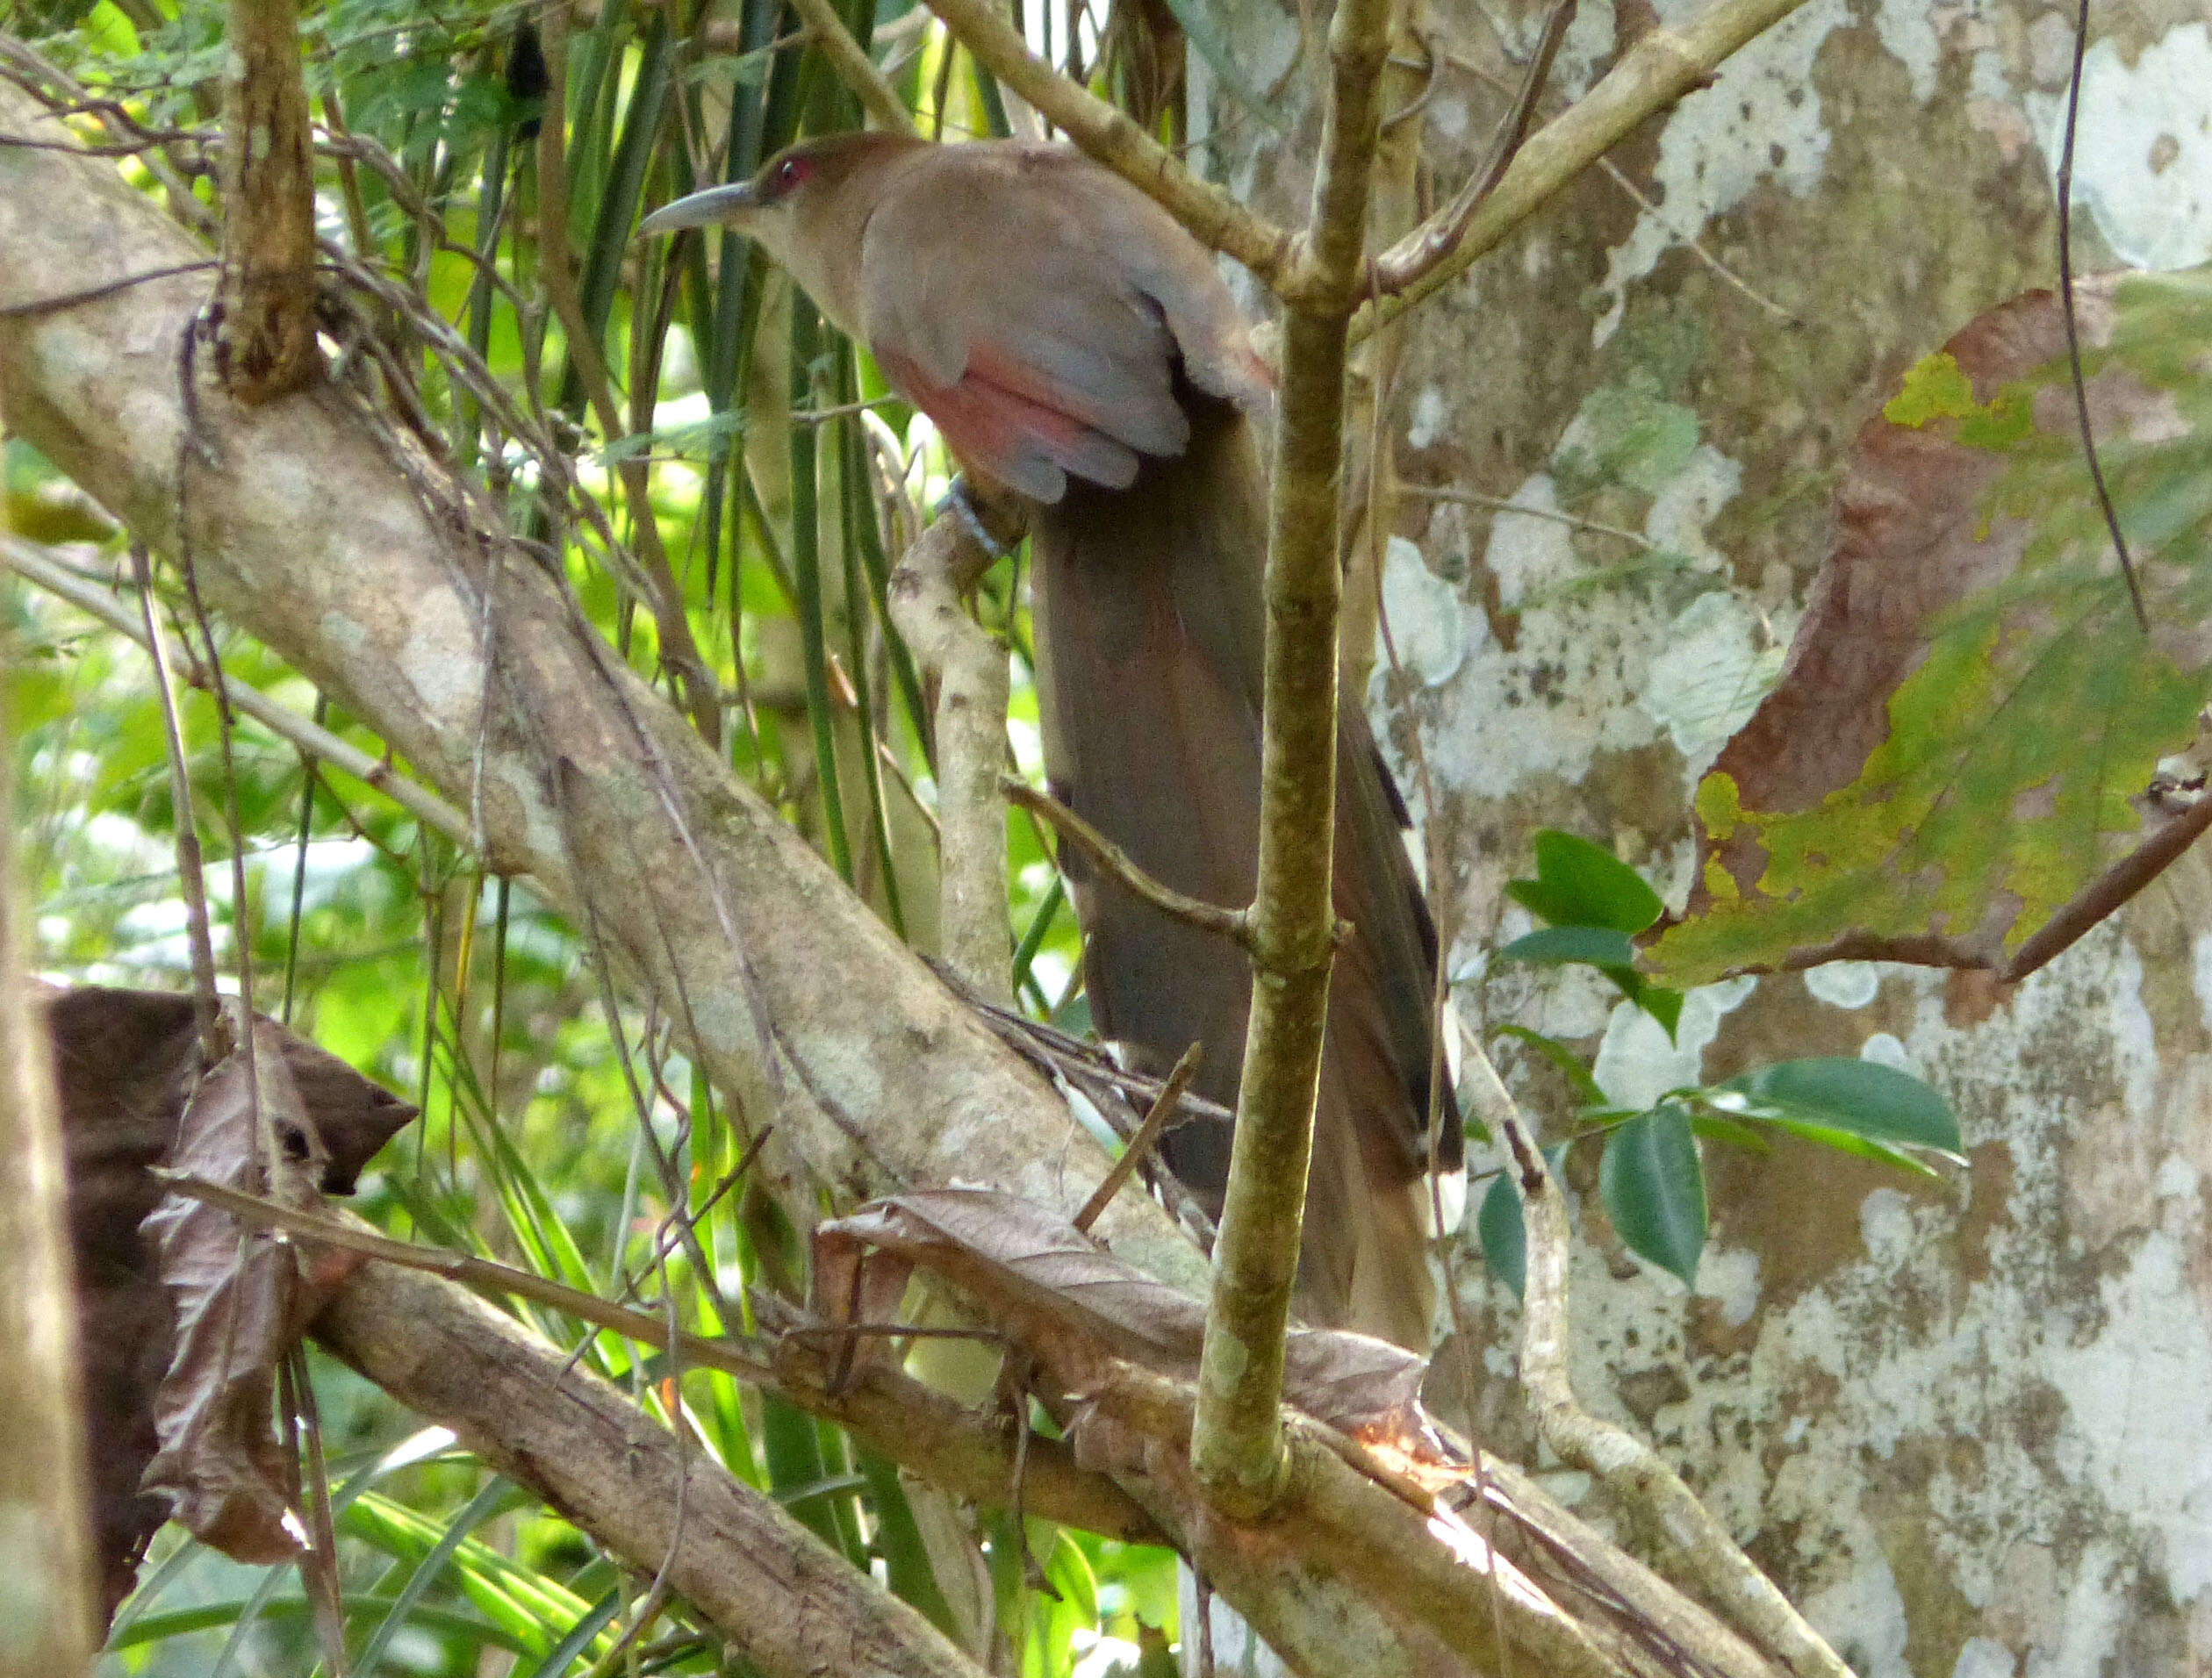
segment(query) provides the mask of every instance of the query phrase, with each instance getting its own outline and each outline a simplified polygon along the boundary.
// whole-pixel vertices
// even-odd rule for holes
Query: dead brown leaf
[[[106,1611],[111,1614],[133,1585],[139,1554],[169,1509],[169,1497],[142,1488],[141,1476],[169,1438],[156,1425],[156,1398],[178,1344],[173,1329],[176,1309],[164,1283],[161,1251],[140,1227],[163,1197],[151,1168],[176,1157],[188,1101],[192,1102],[198,1170],[235,1180],[206,1131],[222,1098],[212,1079],[202,1081],[192,1000],[181,994],[90,987],[48,988],[45,1005],[68,1156],[70,1212],[84,1359],[84,1402]],[[276,1138],[277,1151],[305,1150],[294,1170],[332,1193],[349,1192],[366,1162],[415,1111],[307,1041],[264,1021],[260,1027],[266,1086],[289,1085],[293,1143]],[[222,1269],[247,1255],[238,1238],[216,1235],[189,1267],[205,1293],[195,1309],[202,1315],[223,1287]],[[242,1150],[253,1141],[235,1102],[227,1122],[211,1127]],[[163,1402],[163,1409],[208,1414],[213,1389]],[[164,1471],[192,1475],[195,1459],[189,1450]],[[268,1542],[267,1519],[247,1521],[248,1537]],[[234,1082],[242,1086],[242,1063],[233,1063]],[[219,1529],[224,1497],[212,1498]],[[289,1250],[269,1250],[289,1265]],[[269,1433],[265,1400],[260,1431]]]
[[[992,1321],[1042,1362],[1066,1394],[1095,1388],[1117,1363],[1131,1363],[1186,1380],[1196,1380],[1204,1327],[1203,1307],[1094,1244],[1065,1220],[1026,1200],[996,1190],[953,1188],[899,1195],[819,1227],[815,1237],[817,1295],[833,1326],[853,1322],[850,1302],[895,1299],[914,1266],[944,1277],[976,1302]],[[1305,1414],[1368,1442],[1411,1448],[1427,1433],[1418,1401],[1427,1360],[1382,1340],[1347,1331],[1293,1328],[1286,1349],[1285,1400]]]

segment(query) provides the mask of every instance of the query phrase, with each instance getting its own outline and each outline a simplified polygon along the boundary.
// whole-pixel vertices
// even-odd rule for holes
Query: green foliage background
[[[888,539],[945,489],[946,462],[863,356],[826,331],[734,240],[632,242],[640,212],[710,181],[741,177],[800,133],[858,126],[859,114],[776,0],[643,7],[617,0],[577,12],[567,68],[568,227],[579,290],[628,430],[604,434],[542,290],[535,124],[548,119],[528,7],[336,0],[302,17],[323,237],[449,321],[513,401],[549,427],[626,542],[638,534],[615,463],[646,460],[653,517],[719,682],[732,770],[783,810],[890,921],[927,946],[933,920],[932,780],[920,683],[882,612]],[[672,1294],[693,1329],[715,1331],[715,1305],[683,1250],[656,1258],[671,1217],[707,1202],[743,1145],[658,1018],[608,1005],[585,939],[365,787],[304,766],[293,748],[245,721],[233,739],[248,901],[234,903],[215,710],[196,692],[182,706],[221,965],[251,957],[258,1001],[424,1108],[366,1178],[357,1208],[394,1233],[479,1251],[606,1294]],[[356,1674],[578,1674],[597,1669],[649,1585],[341,1366],[315,1360]],[[159,699],[146,659],[62,606],[7,590],[25,868],[45,972],[90,982],[176,988],[189,983]],[[614,1337],[537,1313],[535,1323],[664,1417],[674,1402],[705,1447],[949,1630],[957,1630],[895,1470],[810,1419],[707,1372],[670,1373]],[[1031,1524],[1027,1570],[1006,1518],[980,1515],[971,1535],[990,1582],[1002,1670],[1038,1675],[1158,1667],[1175,1635],[1173,1556]],[[4,19],[85,89],[159,136],[194,198],[210,205],[226,8],[209,0],[61,0]],[[117,1626],[104,1671],[203,1674],[307,1673],[320,1660],[295,1574],[232,1564],[166,1530]],[[508,497],[517,528],[541,539],[575,525],[474,393],[399,319],[364,311],[449,455]],[[997,89],[898,0],[845,10],[930,130],[1005,132]],[[1042,835],[1022,816],[1009,829],[1023,1001],[1081,1028],[1075,925]],[[736,1192],[697,1219],[722,1298],[801,1283],[800,1248],[772,1201]],[[120,541],[25,445],[4,444],[9,528],[117,564]],[[658,674],[655,627],[590,541],[563,541],[563,558],[588,615],[639,670]],[[629,1672],[745,1670],[675,1605],[617,1660]],[[226,674],[307,713],[318,696],[246,638],[221,640]],[[1023,654],[1030,632],[1011,564],[983,587],[982,619]],[[1010,731],[1022,767],[1037,769],[1034,693],[1020,683]],[[382,742],[334,712],[327,724],[376,754]],[[1102,92],[1123,82],[1118,47],[1092,74]],[[162,190],[141,161],[124,159],[127,179]]]

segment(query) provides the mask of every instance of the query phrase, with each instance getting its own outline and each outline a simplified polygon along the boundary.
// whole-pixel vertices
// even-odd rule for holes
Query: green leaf
[[[1692,1133],[1704,1139],[1727,1143],[1754,1153],[1764,1155],[1772,1152],[1772,1145],[1765,1135],[1756,1127],[1732,1117],[1717,1116],[1709,1113],[1700,1113],[1692,1118]]]
[[[1966,446],[2000,451],[2025,439],[2033,423],[2032,403],[2026,392],[2014,386],[2001,390],[1986,405],[1976,402],[1972,385],[1953,355],[1942,350],[1928,356],[1907,372],[1898,394],[1883,408],[1883,417],[1895,426],[1924,430],[1938,419],[1958,421],[1951,434]]]
[[[576,1624],[530,1674],[528,1678],[564,1678],[628,1601],[628,1589],[619,1586],[602,1596]]]
[[[1513,941],[1496,952],[1499,959],[1553,964],[1580,963],[1605,967],[1632,966],[1635,951],[1627,934],[1612,928],[1580,925],[1562,925],[1541,929]]]
[[[1705,1185],[1688,1110],[1670,1101],[1616,1128],[1607,1137],[1600,1165],[1600,1195],[1610,1219],[1629,1250],[1693,1286],[1708,1226]]]
[[[79,25],[86,47],[97,53],[123,59],[135,58],[140,51],[140,34],[129,18],[111,0],[97,0]]]
[[[1778,1118],[1764,1121],[1772,1128],[1841,1152],[1939,1181],[1941,1174],[1925,1161],[1895,1148],[1832,1127]]]
[[[1813,1128],[1877,1144],[1928,1150],[1964,1165],[1963,1144],[1955,1115],[1943,1095],[1926,1083],[1892,1067],[1857,1058],[1824,1058],[1778,1063],[1747,1072],[1713,1087],[1706,1099],[1716,1110],[1738,1117]]]
[[[1684,999],[1683,992],[1653,983],[1632,968],[1609,966],[1604,970],[1610,979],[1620,987],[1628,1000],[1654,1018],[1665,1029],[1670,1043],[1675,1038]]]
[[[1495,1034],[1525,1043],[1541,1055],[1566,1077],[1582,1104],[1591,1107],[1601,1105],[1605,1099],[1587,1065],[1563,1043],[1546,1035],[1517,1024],[1501,1024],[1495,1028]]]
[[[1486,1266],[1519,1298],[1524,1294],[1526,1278],[1526,1227],[1518,1188],[1509,1167],[1494,1175],[1477,1211],[1476,1232]],[[1568,1147],[1563,1143],[1543,1151],[1555,1183],[1561,1180]]]
[[[1526,1278],[1526,1229],[1518,1191],[1508,1172],[1501,1171],[1494,1177],[1477,1210],[1476,1232],[1487,1268],[1519,1298],[1524,1294]]]
[[[1657,920],[1663,907],[1656,894],[1635,871],[1592,842],[1560,830],[1540,831],[1533,843],[1538,873],[1534,879],[1515,879],[1508,884],[1508,893],[1526,907],[1555,927],[1608,928],[1630,936],[1643,930]]]
[[[2202,370],[2212,350],[2212,289],[2201,271],[2084,283],[2082,327],[2101,412],[2103,471],[2139,577],[2152,633],[2138,627],[2077,435],[2058,304],[2046,292],[2029,293],[1982,315],[1912,371],[1881,424],[1868,427],[1845,463],[1834,512],[1836,534],[1782,680],[1726,749],[1697,792],[1701,871],[1685,917],[1644,952],[1644,965],[1677,985],[1852,955],[1986,968],[2018,979],[2039,965],[2162,866],[2178,816],[2144,800],[2163,757],[2190,745],[2212,690],[2212,655],[2190,628],[2212,618],[2212,410]]]

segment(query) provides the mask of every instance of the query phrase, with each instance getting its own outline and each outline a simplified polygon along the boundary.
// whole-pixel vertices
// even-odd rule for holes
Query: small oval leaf
[[[1717,1086],[1717,1090],[1736,1092],[1774,1117],[1844,1133],[1872,1142],[1931,1150],[1964,1163],[1962,1141],[1955,1115],[1943,1095],[1923,1081],[1894,1068],[1861,1058],[1837,1057],[1782,1062],[1754,1070]],[[1765,1116],[1753,1111],[1743,1117]]]
[[[1617,1127],[1608,1136],[1600,1166],[1600,1196],[1617,1232],[1632,1251],[1692,1286],[1707,1230],[1707,1207],[1701,1167],[1687,1109],[1670,1101]]]
[[[1657,920],[1664,906],[1651,887],[1635,871],[1592,842],[1560,830],[1546,829],[1535,835],[1536,878],[1510,881],[1507,891],[1517,901],[1555,926],[1605,927],[1631,935],[1643,931]]]
[[[1508,1172],[1502,1170],[1494,1177],[1477,1212],[1476,1230],[1484,1261],[1489,1270],[1519,1298],[1522,1296],[1526,1280],[1526,1230],[1518,1191]]]

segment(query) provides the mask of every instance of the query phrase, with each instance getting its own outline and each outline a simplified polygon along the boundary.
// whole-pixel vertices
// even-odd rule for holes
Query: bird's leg
[[[1006,557],[1019,542],[1019,534],[1003,541],[991,527],[995,518],[1002,524],[1006,521],[1004,513],[991,503],[993,498],[979,495],[966,473],[955,477],[947,493],[932,510],[932,519],[950,514],[958,520],[994,562]]]

